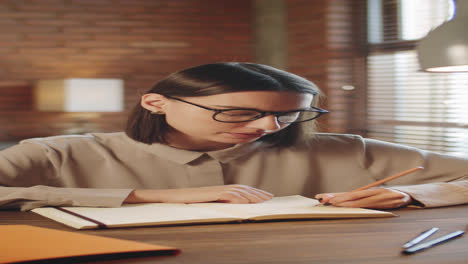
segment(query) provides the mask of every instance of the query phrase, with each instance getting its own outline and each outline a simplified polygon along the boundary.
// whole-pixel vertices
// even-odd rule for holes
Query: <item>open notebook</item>
[[[49,264],[54,263],[60,264],[65,263],[75,263],[87,261],[118,259],[126,259],[131,262],[128,258],[145,257],[172,254],[176,254],[180,251],[175,248],[166,246],[151,244],[91,235],[81,233],[57,230],[26,225],[0,225],[0,263],[22,263],[26,261],[29,263],[45,263]]]
[[[32,209],[33,212],[52,219],[74,228],[79,229],[110,228],[119,227],[168,225],[181,224],[210,223],[253,221],[298,219],[360,218],[373,217],[390,217],[396,215],[389,212],[357,208],[345,208],[329,206],[320,206],[317,200],[297,195],[293,196],[277,197],[265,202],[254,204],[203,203],[191,204],[153,203],[139,204],[130,204],[115,208],[69,207],[48,207]]]

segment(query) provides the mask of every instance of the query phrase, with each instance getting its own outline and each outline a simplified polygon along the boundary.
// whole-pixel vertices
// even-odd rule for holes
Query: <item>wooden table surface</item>
[[[223,264],[236,263],[292,264],[296,263],[345,264],[384,264],[388,263],[435,264],[468,263],[468,234],[430,249],[411,255],[401,255],[401,245],[421,232],[431,227],[439,227],[440,231],[433,236],[434,238],[457,230],[466,230],[468,223],[468,205],[429,209],[406,209],[393,211],[398,217],[386,218],[295,221],[252,223],[153,227],[126,228],[78,231],[30,212],[0,211],[0,224],[23,224],[89,234],[171,246],[181,249],[181,254],[174,256],[162,256],[91,262],[86,263],[203,263]]]

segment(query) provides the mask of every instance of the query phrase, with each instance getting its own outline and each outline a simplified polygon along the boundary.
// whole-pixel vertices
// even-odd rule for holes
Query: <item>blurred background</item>
[[[263,63],[298,74],[316,83],[325,95],[320,105],[331,113],[320,120],[320,132],[351,133],[440,152],[468,156],[468,73],[424,73],[418,64],[416,48],[418,43],[430,30],[451,19],[455,13],[454,0],[186,0],[0,0],[0,150],[26,138],[68,134],[123,131],[129,111],[139,100],[140,95],[169,73],[188,67],[206,63],[236,61]]]

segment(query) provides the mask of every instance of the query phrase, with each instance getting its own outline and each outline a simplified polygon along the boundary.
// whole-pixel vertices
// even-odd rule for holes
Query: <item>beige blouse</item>
[[[348,191],[413,167],[424,166],[424,170],[388,182],[386,186],[408,193],[426,207],[433,207],[468,203],[468,159],[438,154],[404,146],[364,138],[355,135],[317,134],[288,148],[272,147],[258,141],[218,151],[200,152],[178,149],[162,144],[147,145],[130,139],[123,133],[98,133],[94,134],[29,139],[0,152],[0,208],[20,208],[26,210],[47,205],[90,206],[119,207],[133,189],[159,189],[236,184],[243,184],[259,188],[280,196],[298,194],[311,197],[318,193]]]

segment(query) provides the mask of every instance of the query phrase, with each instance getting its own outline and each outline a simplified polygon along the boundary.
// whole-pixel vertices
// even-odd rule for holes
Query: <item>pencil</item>
[[[354,190],[352,190],[352,192],[364,190],[380,185],[394,179],[404,176],[417,171],[420,170],[424,169],[424,167],[415,167],[415,168],[407,170],[402,172],[388,177],[370,184],[363,186]]]

